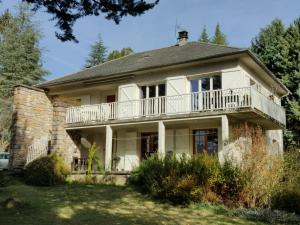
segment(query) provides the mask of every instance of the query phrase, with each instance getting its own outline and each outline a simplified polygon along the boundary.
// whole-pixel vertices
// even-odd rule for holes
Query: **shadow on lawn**
[[[4,209],[0,209],[0,216],[2,223],[8,225],[13,224],[31,224],[48,225],[52,224],[59,225],[63,224],[81,225],[104,224],[181,224],[246,224],[243,220],[227,217],[222,210],[212,208],[200,210],[188,208],[182,208],[155,202],[146,198],[140,194],[131,190],[132,188],[101,185],[74,185],[67,185],[55,187],[32,187],[24,185],[12,186],[5,188],[0,193],[0,201],[2,202],[5,196],[11,196],[16,197],[27,203],[30,207],[12,210]]]

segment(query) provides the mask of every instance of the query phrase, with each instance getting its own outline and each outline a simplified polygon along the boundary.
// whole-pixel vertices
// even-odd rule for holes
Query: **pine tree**
[[[212,38],[211,43],[222,45],[228,45],[228,43],[226,37],[224,33],[222,33],[221,28],[219,23],[216,25],[214,37]]]
[[[116,50],[114,50],[108,55],[107,60],[108,61],[115,59],[117,59],[133,53],[134,52],[129,46],[128,48],[124,48],[120,51]]]
[[[42,67],[41,60],[41,50],[38,45],[41,36],[36,24],[32,22],[32,15],[30,10],[27,5],[21,4],[15,17],[6,10],[0,17],[0,106],[0,142],[9,141],[10,134],[9,129],[11,121],[11,100],[13,93],[13,87],[18,84],[33,85],[41,81],[46,72]]]
[[[86,61],[85,67],[91,67],[102,63],[106,61],[107,49],[105,46],[101,37],[99,34],[98,39],[91,47],[91,51],[87,60]]]
[[[201,34],[200,38],[198,40],[199,42],[208,43],[209,43],[209,37],[207,33],[206,27],[204,25],[204,27]]]
[[[287,116],[287,128],[284,134],[285,148],[299,146],[300,144],[300,17],[296,20],[286,29],[280,19],[276,19],[270,23],[266,28],[262,29],[256,38],[252,42],[251,49],[277,77],[280,80],[284,83],[291,92],[287,97],[283,99],[282,104],[285,107]]]

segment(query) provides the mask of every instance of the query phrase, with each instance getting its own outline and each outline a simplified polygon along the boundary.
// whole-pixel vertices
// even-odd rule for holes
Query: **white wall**
[[[259,86],[260,88],[260,92],[267,97],[273,94],[274,94],[274,96],[274,100],[277,104],[281,105],[281,101],[278,95],[275,94],[274,93],[271,86],[263,81],[260,77],[251,70],[248,68],[243,64],[239,64],[240,69],[244,77],[245,75],[246,79],[246,85],[249,86],[250,86],[250,79],[251,79],[256,82]]]
[[[130,132],[122,131],[118,131],[117,134],[117,145],[116,154],[119,158],[120,156],[120,161],[117,166],[117,170],[120,171],[132,171],[139,163],[138,144],[137,137],[137,133],[136,131]]]

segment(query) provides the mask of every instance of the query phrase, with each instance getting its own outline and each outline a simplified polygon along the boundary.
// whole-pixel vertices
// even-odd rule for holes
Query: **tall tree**
[[[73,33],[73,26],[77,20],[83,17],[95,15],[94,16],[104,15],[107,20],[113,20],[117,25],[121,21],[122,17],[130,15],[131,16],[138,16],[151,9],[158,4],[159,0],[155,0],[154,2],[148,3],[144,0],[67,0],[63,1],[53,0],[21,0],[24,2],[30,3],[33,5],[33,9],[37,10],[41,9],[54,16],[52,19],[57,21],[56,25],[63,33],[56,33],[57,38],[63,41],[73,41],[77,42],[77,40]]]
[[[91,51],[87,60],[86,59],[86,63],[85,67],[91,67],[102,63],[106,61],[107,49],[105,46],[101,37],[99,34],[98,39],[91,47]]]
[[[117,59],[133,53],[134,52],[129,46],[128,48],[124,48],[120,51],[116,50],[114,50],[108,55],[107,60],[108,61],[115,59]]]
[[[9,130],[11,118],[11,98],[13,94],[13,87],[18,84],[33,85],[41,81],[46,72],[42,67],[41,58],[41,50],[39,46],[39,41],[41,37],[40,32],[37,28],[38,26],[32,22],[32,14],[29,9],[28,6],[21,4],[16,15],[13,15],[7,11],[0,16],[0,93],[0,140],[9,140]],[[1,25],[6,24],[5,27]]]
[[[209,43],[210,39],[209,38],[209,34],[208,36],[207,32],[205,25],[204,27],[201,34],[200,38],[198,40],[199,42],[208,43]]]
[[[214,37],[212,38],[211,43],[223,45],[228,45],[228,43],[226,37],[226,36],[221,30],[220,24],[219,23],[216,25]]]
[[[270,25],[262,29],[252,42],[251,49],[265,64],[287,87],[291,92],[288,96],[284,98],[282,103],[286,110],[287,116],[287,128],[284,133],[285,137],[284,140],[286,148],[291,147],[300,146],[300,18],[297,18],[286,30],[281,20],[277,19],[273,20]]]

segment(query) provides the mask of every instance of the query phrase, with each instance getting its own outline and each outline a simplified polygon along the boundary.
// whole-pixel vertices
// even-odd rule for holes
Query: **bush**
[[[59,156],[55,154],[53,154],[48,156],[39,158],[28,164],[25,169],[25,181],[27,184],[39,186],[50,186],[58,184],[65,182],[66,177],[70,172],[63,159]]]
[[[282,174],[281,176],[281,180],[277,186],[272,196],[271,203],[271,207],[274,209],[284,210],[288,212],[294,212],[300,215],[300,188],[299,190],[300,184],[300,154],[299,150],[290,150],[284,154],[284,162]]]
[[[223,168],[219,163],[217,156],[213,155],[202,154],[192,158],[183,157],[179,158],[175,156],[169,156],[162,159],[155,155],[144,161],[141,164],[138,168],[134,170],[130,177],[129,182],[140,187],[145,192],[154,197],[170,201],[179,204],[185,204],[191,201],[202,201],[229,202],[237,199],[245,183],[243,177],[241,170],[234,166],[230,162],[226,162]]]
[[[298,189],[293,189],[291,190],[285,189],[275,193],[272,197],[271,204],[271,208],[274,209],[283,210],[288,212],[300,214],[300,191],[298,186]]]

